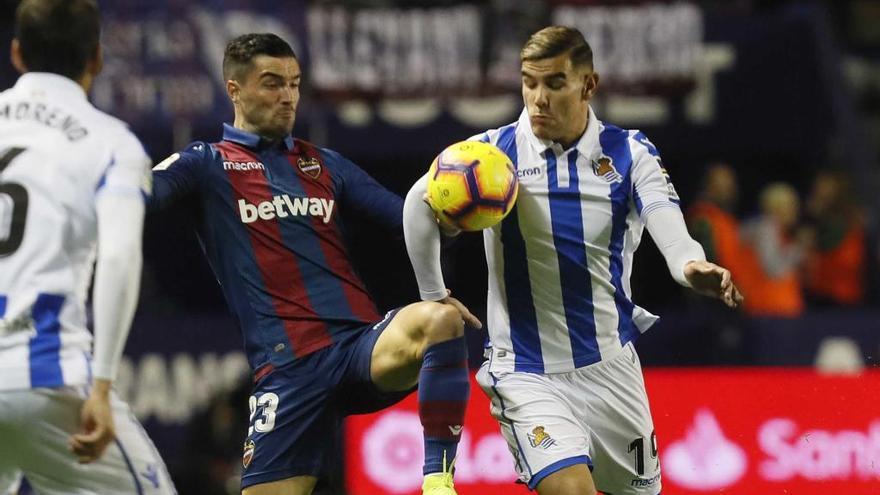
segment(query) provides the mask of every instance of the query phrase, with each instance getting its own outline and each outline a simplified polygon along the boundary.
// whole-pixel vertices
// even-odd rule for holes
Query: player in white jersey
[[[633,257],[645,225],[661,251],[675,280],[703,294],[720,298],[732,308],[742,301],[728,270],[706,261],[702,248],[688,235],[678,203],[678,197],[652,143],[640,132],[621,129],[600,121],[588,105],[598,85],[590,47],[576,29],[552,26],[533,34],[522,50],[522,86],[525,108],[517,122],[473,137],[496,145],[509,155],[516,167],[521,186],[515,208],[502,223],[483,232],[489,273],[488,315],[489,358],[479,371],[477,379],[492,401],[492,412],[508,442],[520,479],[542,495],[595,494],[597,489],[612,495],[657,495],[661,489],[656,440],[640,365],[632,341],[658,318],[632,303],[629,281]],[[423,299],[437,299],[447,294],[440,269],[438,229],[429,207],[424,202],[427,177],[422,177],[409,192],[404,211],[406,241]]]
[[[139,142],[123,123],[93,108],[85,95],[101,66],[99,42],[100,17],[95,0],[25,0],[18,6],[11,62],[23,74],[12,88],[0,93],[0,493],[11,493],[23,475],[40,494],[174,493],[173,485],[155,448],[129,410],[111,389],[137,301],[141,264],[141,240],[145,194],[149,193],[150,162]],[[85,307],[93,267],[94,358]]]

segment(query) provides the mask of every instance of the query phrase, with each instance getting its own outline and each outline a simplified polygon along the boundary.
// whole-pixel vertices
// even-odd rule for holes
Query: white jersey
[[[89,103],[82,88],[68,78],[48,73],[27,73],[10,89],[0,93],[0,390],[87,384],[90,379],[90,358],[91,335],[86,326],[85,303],[95,257],[97,228],[95,206],[97,196],[109,190],[117,194],[141,195],[149,189],[149,160],[139,142],[122,122],[99,111]]]
[[[487,320],[491,343],[490,366],[491,372],[522,371],[537,373],[565,372],[616,357],[627,343],[653,324],[658,318],[632,302],[629,282],[634,254],[642,236],[644,215],[658,208],[678,208],[678,198],[653,144],[639,131],[621,129],[599,121],[590,108],[588,128],[577,144],[566,151],[557,144],[538,139],[533,133],[525,109],[517,122],[471,138],[494,144],[507,153],[515,165],[520,183],[516,207],[503,222],[483,232],[489,272]]]

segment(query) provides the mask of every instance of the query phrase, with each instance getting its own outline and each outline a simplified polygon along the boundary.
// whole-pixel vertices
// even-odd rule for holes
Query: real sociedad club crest
[[[593,160],[592,165],[593,171],[597,176],[602,178],[607,182],[611,183],[616,182],[620,183],[624,180],[614,165],[612,158],[603,154],[600,158]]]
[[[545,426],[536,426],[531,433],[526,433],[531,446],[537,448],[539,447],[545,449],[545,450],[554,445],[556,442],[545,429]]]
[[[305,158],[300,157],[297,162],[298,166],[301,171],[316,180],[320,175],[323,168],[317,158],[313,157]]]

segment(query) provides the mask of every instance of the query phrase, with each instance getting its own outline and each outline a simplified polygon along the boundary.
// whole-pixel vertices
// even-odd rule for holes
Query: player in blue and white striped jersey
[[[657,495],[660,491],[660,471],[652,422],[640,366],[632,341],[658,319],[632,302],[629,281],[634,254],[645,226],[659,247],[675,280],[735,307],[742,301],[728,270],[706,261],[702,248],[688,235],[678,203],[679,199],[653,144],[640,132],[621,129],[598,120],[589,104],[599,82],[593,69],[591,49],[578,30],[552,26],[533,34],[522,50],[522,90],[526,107],[517,122],[471,138],[495,144],[512,158],[521,184],[515,210],[500,224],[484,231],[489,277],[488,311],[489,359],[478,373],[478,381],[492,400],[492,410],[509,445],[522,481],[543,495],[590,494],[598,490],[616,495]],[[439,232],[429,207],[424,202],[426,177],[411,189],[405,204],[406,241],[423,299],[434,300],[446,294],[439,262]]]
[[[141,266],[141,236],[144,213],[144,195],[150,192],[150,162],[137,138],[121,122],[97,110],[87,101],[87,92],[101,66],[100,17],[95,0],[24,0],[16,11],[16,38],[12,44],[12,62],[23,74],[12,88],[0,93],[0,493],[11,493],[22,474],[40,494],[120,493],[171,494],[175,489],[155,448],[124,402],[117,398],[112,387],[137,301]],[[94,357],[92,351],[92,334],[87,330],[86,302],[94,266]]]

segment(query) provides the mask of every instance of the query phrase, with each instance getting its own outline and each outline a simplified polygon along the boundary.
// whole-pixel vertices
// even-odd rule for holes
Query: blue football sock
[[[461,434],[470,388],[467,363],[467,350],[464,337],[460,337],[431,345],[425,352],[419,379],[419,414],[424,430],[425,455],[424,474],[443,472],[444,454],[448,465],[454,459]]]

